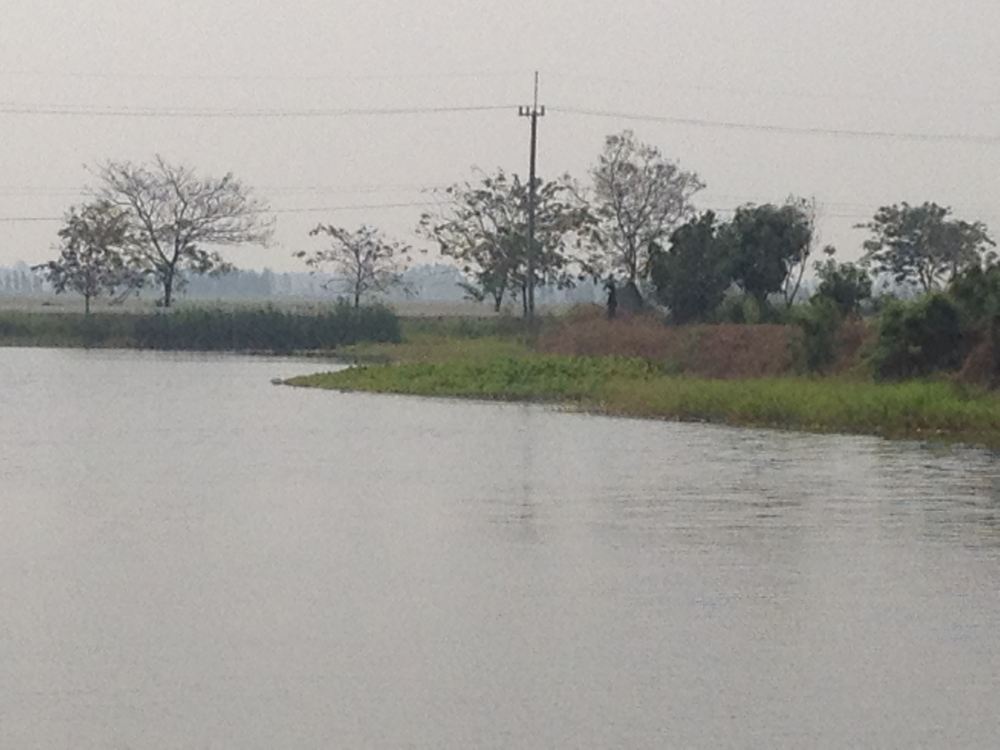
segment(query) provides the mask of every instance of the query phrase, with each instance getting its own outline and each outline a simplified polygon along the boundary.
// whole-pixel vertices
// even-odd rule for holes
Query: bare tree
[[[604,149],[592,173],[596,200],[595,212],[601,220],[601,234],[613,265],[621,269],[628,281],[633,283],[647,275],[650,249],[663,245],[676,227],[693,213],[691,197],[705,186],[697,174],[683,170],[675,163],[665,158],[658,148],[639,141],[631,130],[606,137]]]
[[[247,243],[266,244],[271,235],[272,220],[267,217],[268,206],[253,197],[250,191],[230,173],[220,178],[200,177],[191,168],[171,165],[158,155],[151,165],[109,161],[95,169],[101,184],[94,192],[98,198],[122,210],[128,218],[129,254],[134,261],[151,275],[162,289],[162,304],[168,308],[172,303],[174,292],[184,284],[184,272],[201,274],[226,270],[231,267],[212,246],[223,246]]]
[[[410,259],[411,248],[405,244],[386,240],[378,229],[365,225],[354,231],[331,225],[320,224],[310,232],[310,236],[326,235],[330,240],[329,248],[308,254],[304,251],[295,252],[293,257],[304,258],[307,265],[316,270],[329,267],[334,277],[327,285],[337,286],[352,297],[354,307],[359,308],[362,297],[370,293],[382,293],[402,284],[402,273]]]
[[[790,196],[785,204],[799,211],[808,226],[808,241],[798,246],[795,255],[788,260],[787,271],[781,290],[785,303],[786,309],[791,308],[800,290],[808,262],[820,240],[817,224],[818,218],[818,204],[815,198],[807,199]]]
[[[125,248],[129,245],[128,218],[123,211],[105,201],[97,201],[78,208],[71,208],[66,217],[65,224],[58,232],[61,242],[60,258],[33,268],[43,272],[57,294],[70,290],[83,295],[85,304],[85,314],[90,315],[92,299],[105,295],[111,296],[113,302],[119,302],[143,284],[144,274],[125,254]]]

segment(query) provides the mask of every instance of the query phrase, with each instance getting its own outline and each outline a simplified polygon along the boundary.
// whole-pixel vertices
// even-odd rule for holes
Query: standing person
[[[607,302],[607,316],[609,320],[615,318],[618,304],[615,281],[613,276],[609,276],[605,286],[608,293]]]

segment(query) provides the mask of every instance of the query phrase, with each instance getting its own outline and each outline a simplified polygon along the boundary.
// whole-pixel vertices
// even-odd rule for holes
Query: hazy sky
[[[473,166],[526,171],[528,127],[515,108],[531,98],[531,70],[541,70],[541,101],[552,107],[791,127],[1000,137],[1000,57],[995,50],[1000,7],[996,0],[864,0],[622,0],[511,0],[483,3],[466,0],[288,0],[247,3],[217,0],[4,0],[0,37],[0,264],[48,259],[58,223],[9,219],[60,217],[89,179],[83,166],[106,158],[144,160],[157,153],[209,173],[235,172],[280,210],[275,248],[236,248],[226,254],[239,265],[289,270],[301,268],[290,252],[316,246],[306,232],[319,221],[348,225],[372,223],[410,240],[420,206],[386,207],[429,200],[418,190],[465,179]],[[781,201],[791,193],[816,197],[821,204],[823,241],[837,243],[844,258],[857,257],[864,233],[850,228],[884,202],[935,200],[1000,229],[1000,142],[959,142],[796,134],[588,116],[552,110],[540,126],[539,174],[585,176],[607,134],[627,127],[703,177],[709,188],[698,197],[703,207],[730,208],[745,201]],[[81,107],[114,111],[234,111],[467,106],[511,105],[511,110],[386,116],[183,117],[80,115]]]

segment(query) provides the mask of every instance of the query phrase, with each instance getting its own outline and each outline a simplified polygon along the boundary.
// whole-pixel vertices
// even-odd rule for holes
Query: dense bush
[[[805,368],[811,372],[823,371],[833,364],[838,354],[837,335],[843,318],[838,303],[827,297],[814,297],[809,303],[795,308],[796,319],[803,332],[802,343],[802,358]]]
[[[959,308],[947,295],[931,294],[912,302],[893,301],[886,306],[880,317],[877,343],[872,359],[875,375],[880,378],[893,379],[924,376],[935,372],[959,369],[968,347]]]
[[[974,267],[961,274],[953,280],[949,288],[949,294],[961,312],[964,325],[970,338],[978,342],[964,365],[961,375],[962,381],[979,383],[994,388],[1000,386],[1000,266],[993,265],[985,269]]]
[[[748,295],[740,294],[725,297],[717,309],[714,316],[714,322],[744,325],[756,325],[770,322],[773,315],[773,310],[766,300],[763,304],[756,299]]]
[[[976,267],[966,271],[954,279],[949,288],[949,294],[961,311],[966,325],[973,327],[981,327],[1000,314],[1000,266],[992,266],[985,270]]]

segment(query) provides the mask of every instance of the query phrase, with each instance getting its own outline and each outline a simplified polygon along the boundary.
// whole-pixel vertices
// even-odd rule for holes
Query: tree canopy
[[[594,191],[594,213],[599,220],[600,238],[605,249],[605,261],[609,268],[623,273],[627,280],[634,283],[648,275],[651,249],[664,245],[674,229],[693,212],[691,197],[705,186],[696,173],[683,170],[679,165],[665,158],[658,148],[638,140],[632,131],[626,130],[618,134],[607,136],[603,150],[592,172]]]
[[[879,274],[887,274],[897,283],[916,283],[925,293],[940,287],[942,282],[954,280],[963,270],[980,265],[995,243],[988,234],[988,228],[981,222],[968,222],[951,218],[951,209],[929,202],[916,206],[904,203],[880,207],[871,221],[857,226],[871,232],[871,236],[864,244],[865,254],[863,262]]]
[[[150,275],[162,289],[162,304],[168,307],[172,304],[174,292],[184,284],[184,273],[208,273],[230,267],[214,247],[247,243],[265,244],[271,236],[272,224],[267,215],[268,207],[230,173],[218,178],[198,176],[190,167],[172,165],[157,155],[152,164],[137,164],[127,161],[103,163],[95,171],[100,184],[93,191],[99,200],[121,211],[127,225],[128,244],[126,249],[131,261]]]
[[[355,308],[359,308],[362,297],[371,293],[382,293],[402,283],[402,274],[410,257],[411,248],[407,245],[386,239],[378,229],[365,224],[353,231],[338,226],[321,224],[310,231],[310,236],[323,235],[329,239],[329,247],[307,254],[304,250],[294,253],[295,257],[304,258],[307,265],[315,270],[330,269],[334,277],[328,282],[351,296]]]
[[[468,294],[477,300],[490,299],[498,311],[507,296],[520,297],[527,315],[527,252],[528,185],[517,174],[509,174],[501,169],[495,173],[480,175],[479,180],[455,184],[440,193],[441,203],[439,208],[422,216],[418,229],[421,235],[435,241],[442,255],[458,260],[471,280],[465,287]],[[537,282],[554,285],[563,288],[572,286],[578,274],[586,272],[588,266],[582,255],[583,239],[594,223],[588,208],[578,200],[569,180],[538,181],[536,189],[534,267]]]
[[[827,250],[828,258],[823,262],[815,262],[814,267],[820,283],[813,297],[814,300],[828,299],[834,304],[841,315],[857,314],[860,310],[863,301],[870,298],[872,293],[872,279],[863,267],[853,263],[838,263],[833,257],[832,247]]]
[[[668,248],[653,252],[650,263],[650,278],[656,288],[659,301],[669,307],[674,322],[684,323],[705,318],[717,308],[732,280],[731,271],[732,260],[725,245],[718,237],[719,226],[714,212],[708,211],[676,229],[671,236]]]
[[[67,291],[77,292],[84,297],[86,315],[90,313],[92,299],[106,294],[117,302],[142,285],[144,274],[124,252],[130,243],[128,216],[123,211],[107,202],[99,200],[68,210],[63,227],[57,232],[61,242],[59,258],[34,268],[42,270],[57,294]]]
[[[805,256],[813,235],[812,218],[800,202],[792,201],[781,206],[771,204],[743,206],[737,209],[731,221],[720,230],[720,238],[727,246],[732,262],[733,280],[763,308],[769,294],[782,291],[791,268]]]

